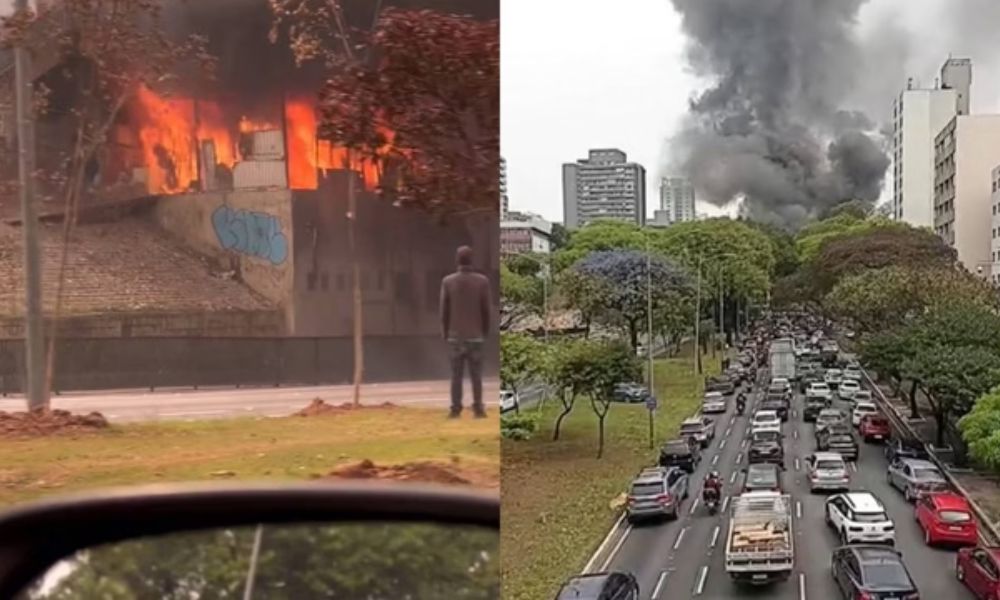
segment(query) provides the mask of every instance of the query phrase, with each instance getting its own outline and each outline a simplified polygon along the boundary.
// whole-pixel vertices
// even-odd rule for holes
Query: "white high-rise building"
[[[934,227],[934,139],[956,115],[968,115],[971,83],[971,62],[967,59],[949,59],[942,68],[940,81],[932,88],[919,88],[911,80],[893,103],[892,181],[893,187],[891,217],[918,227]]]
[[[694,188],[690,181],[681,177],[666,177],[661,179],[660,190],[660,211],[664,213],[669,223],[675,223],[695,220],[696,216],[695,205],[695,193]]]
[[[564,226],[570,229],[575,229],[597,220],[611,219],[631,222],[641,226],[645,224],[646,214],[646,170],[641,164],[628,162],[625,152],[617,149],[595,149],[589,151],[588,158],[563,165]]]
[[[502,157],[500,157],[499,168],[499,190],[501,205],[501,220],[505,220],[509,210],[509,200],[507,190],[507,167],[506,160]]]
[[[960,115],[952,119],[935,139],[934,186],[934,228],[944,241],[956,249],[959,260],[967,270],[987,277],[991,274],[991,238],[993,194],[993,171],[1000,162],[1000,115]]]

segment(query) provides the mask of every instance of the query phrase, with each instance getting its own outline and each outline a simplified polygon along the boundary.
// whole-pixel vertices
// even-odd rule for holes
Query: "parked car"
[[[928,545],[941,544],[951,544],[965,546],[975,546],[978,540],[978,528],[968,501],[962,496],[953,492],[937,492],[920,495],[915,502],[915,516],[925,535],[925,541]]]
[[[878,414],[879,410],[875,404],[871,402],[857,402],[852,411],[851,421],[853,426],[857,427],[861,425],[861,420],[864,416]]]
[[[614,401],[626,403],[644,403],[649,396],[649,392],[644,386],[634,383],[620,383],[615,385],[612,395]]]
[[[963,548],[958,551],[956,562],[956,576],[974,595],[978,599],[991,599],[1000,598],[1000,547],[977,546],[973,548]]]
[[[838,388],[838,395],[840,399],[850,401],[854,399],[855,395],[860,389],[860,385],[855,381],[847,379],[844,379],[840,384]]]
[[[843,424],[847,423],[848,417],[843,411],[833,408],[828,408],[820,411],[817,416],[815,422],[815,429],[817,433],[828,426],[836,424]]]
[[[882,502],[874,495],[869,492],[848,492],[829,497],[825,504],[825,519],[827,524],[838,533],[844,545],[855,543],[886,543],[891,545],[895,544],[895,531],[894,522],[889,518]]]
[[[775,411],[771,410],[759,410],[754,413],[749,430],[750,437],[758,432],[769,431],[775,431],[781,434],[781,419]]]
[[[856,460],[859,454],[859,445],[852,429],[847,425],[837,423],[816,432],[816,445],[818,450],[838,453],[846,459],[852,460]]]
[[[826,371],[824,376],[824,380],[830,388],[835,389],[839,386],[842,381],[842,371],[839,369],[831,368]]]
[[[848,489],[850,484],[850,475],[846,462],[840,454],[832,452],[818,452],[807,457],[806,462],[810,491],[827,490],[839,491]]]
[[[899,458],[909,458],[926,460],[929,459],[929,454],[923,442],[914,439],[901,437],[892,437],[885,447],[884,454],[890,463]]]
[[[658,465],[663,467],[676,466],[682,469],[688,473],[693,473],[700,459],[700,447],[697,443],[691,442],[685,439],[677,439],[666,442],[661,448],[658,461]]]
[[[666,517],[672,519],[677,519],[682,501],[689,496],[689,475],[678,467],[654,467],[643,470],[632,482],[627,498],[626,510],[628,520],[633,523],[642,519]]]
[[[570,579],[562,586],[555,600],[640,600],[640,591],[636,578],[631,573],[615,572],[605,572],[576,576]]]
[[[768,430],[762,430],[751,434],[750,441],[747,452],[748,463],[752,465],[760,463],[768,463],[777,465],[783,468],[785,464],[784,453],[783,436],[780,431]]]
[[[896,598],[900,600],[919,600],[919,592],[903,561],[901,553],[897,550],[883,545],[849,545],[835,549],[833,553],[831,571],[837,586],[845,598],[857,599]]]
[[[777,465],[765,463],[757,463],[751,464],[747,467],[743,488],[743,492],[766,491],[782,492],[781,477],[781,473]]]
[[[890,439],[891,433],[891,426],[889,420],[883,415],[875,413],[864,415],[861,419],[859,426],[859,432],[862,438],[866,443],[870,443],[874,441],[882,441]]]
[[[903,492],[907,501],[914,501],[919,494],[947,490],[948,486],[947,482],[937,466],[926,460],[903,458],[899,458],[889,464],[887,475],[888,483],[892,486]]]
[[[723,375],[720,375],[709,378],[706,383],[705,391],[715,391],[723,393],[725,395],[730,395],[734,393],[736,388],[736,384],[730,377]]]
[[[517,411],[519,408],[519,395],[515,392],[511,390],[500,390],[500,409],[501,413],[504,413],[512,411]]]
[[[727,398],[720,392],[714,391],[716,392],[706,392],[703,399],[702,409],[702,413],[712,414],[725,413],[727,409]]]
[[[693,438],[699,443],[702,448],[708,447],[715,436],[716,432],[716,426],[713,420],[704,416],[696,416],[683,421],[680,428],[680,436],[687,438]]]

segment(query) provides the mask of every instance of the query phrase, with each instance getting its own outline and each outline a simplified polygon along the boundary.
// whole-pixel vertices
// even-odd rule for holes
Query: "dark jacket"
[[[445,277],[442,281],[440,296],[440,310],[442,333],[446,339],[458,341],[469,341],[484,340],[490,331],[491,326],[492,300],[491,286],[487,277],[474,271],[469,267],[459,267],[458,271]]]

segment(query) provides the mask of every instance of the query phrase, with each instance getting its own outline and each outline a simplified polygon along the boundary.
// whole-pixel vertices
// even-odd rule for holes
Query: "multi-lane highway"
[[[790,580],[767,587],[753,588],[735,586],[725,572],[724,560],[728,515],[726,509],[711,517],[699,501],[702,480],[709,470],[718,470],[726,482],[724,508],[728,508],[728,497],[739,493],[746,464],[747,429],[752,410],[759,397],[755,390],[749,397],[746,416],[736,416],[734,407],[717,418],[717,434],[691,479],[691,497],[685,501],[679,520],[630,526],[623,520],[611,533],[587,567],[588,573],[609,570],[630,572],[638,579],[642,600],[668,600],[694,598],[725,600],[766,597],[787,600],[832,600],[842,597],[830,574],[831,551],[840,545],[838,537],[824,524],[824,494],[810,494],[805,469],[805,457],[815,451],[813,425],[801,419],[802,396],[793,401],[793,413],[784,427],[787,469],[783,481],[785,491],[793,496],[796,567]],[[882,446],[862,444],[859,461],[853,464],[851,489],[869,491],[881,499],[896,525],[896,542],[923,598],[931,600],[966,600],[973,596],[954,578],[955,551],[926,547],[911,506],[886,481],[886,462]],[[836,401],[834,405],[846,409],[846,404]]]

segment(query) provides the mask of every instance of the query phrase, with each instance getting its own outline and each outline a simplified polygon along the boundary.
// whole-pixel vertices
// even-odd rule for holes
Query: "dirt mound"
[[[85,415],[76,415],[64,410],[53,410],[49,411],[37,410],[38,411],[9,413],[0,411],[0,437],[31,437],[70,433],[85,433],[105,429],[110,426],[103,414],[95,412]]]
[[[371,461],[366,459],[359,462],[341,466],[329,473],[326,477],[336,479],[371,479],[420,482],[453,485],[470,485],[480,487],[493,487],[492,482],[480,474],[463,469],[457,466],[425,461],[405,463],[396,465],[377,465]]]
[[[371,409],[382,409],[393,408],[397,406],[389,402],[385,402],[377,405],[355,405],[349,402],[344,402],[338,405],[329,404],[320,398],[315,398],[309,405],[294,414],[296,416],[306,417],[338,414],[351,411]]]

